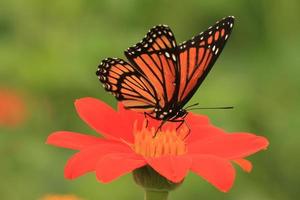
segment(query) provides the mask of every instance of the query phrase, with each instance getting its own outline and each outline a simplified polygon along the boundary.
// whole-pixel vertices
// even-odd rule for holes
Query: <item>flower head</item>
[[[21,96],[14,91],[9,89],[0,88],[0,126],[8,126],[10,127],[18,125],[24,120],[26,113],[25,104],[24,106],[24,101]]]
[[[252,165],[250,161],[244,159],[244,158],[261,150],[268,146],[268,140],[263,137],[248,133],[233,133],[229,134],[211,124],[206,116],[189,113],[185,119],[187,125],[169,122],[163,125],[161,129],[157,129],[161,121],[150,118],[145,118],[143,114],[124,109],[120,103],[117,112],[99,100],[92,98],[83,98],[75,101],[75,106],[80,117],[91,127],[104,136],[104,138],[96,137],[73,132],[63,131],[54,132],[47,138],[47,143],[57,146],[76,150],[80,150],[68,160],[65,169],[65,177],[69,179],[74,179],[88,172],[95,172],[98,180],[105,183],[109,182],[125,174],[133,171],[144,166],[149,166],[162,176],[172,182],[177,183],[182,182],[187,173],[191,171],[197,174],[209,182],[220,190],[224,192],[228,191],[232,186],[235,178],[235,170],[232,163],[236,163],[246,171],[251,171]]]
[[[65,195],[53,194],[50,194],[46,195],[39,200],[83,200],[74,195]]]

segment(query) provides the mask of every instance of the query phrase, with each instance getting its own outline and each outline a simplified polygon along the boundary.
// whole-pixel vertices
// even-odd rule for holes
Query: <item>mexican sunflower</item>
[[[46,195],[39,200],[83,200],[74,195],[65,195],[53,194],[50,194]]]
[[[107,183],[123,175],[142,168],[143,167],[149,167],[170,182],[175,183],[181,183],[189,171],[192,171],[213,185],[221,191],[226,192],[232,187],[235,176],[235,170],[232,163],[235,163],[246,171],[251,171],[252,164],[244,158],[268,147],[268,141],[266,138],[249,133],[227,133],[223,130],[212,125],[206,116],[189,113],[185,119],[185,123],[181,124],[169,122],[163,125],[161,129],[156,129],[161,122],[136,112],[124,109],[120,103],[117,111],[97,99],[87,97],[80,99],[75,102],[75,106],[80,118],[84,121],[92,128],[105,137],[103,138],[74,132],[64,131],[53,132],[47,139],[47,143],[56,146],[77,150],[78,152],[69,159],[65,167],[65,177],[68,179],[74,179],[89,172],[95,172],[97,178],[100,182]]]
[[[16,126],[20,124],[24,121],[26,113],[26,109],[25,105],[24,100],[18,93],[10,89],[2,88],[0,88],[0,126],[12,127]]]

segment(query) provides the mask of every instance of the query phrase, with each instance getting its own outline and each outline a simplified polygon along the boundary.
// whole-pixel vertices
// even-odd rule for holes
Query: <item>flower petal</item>
[[[202,140],[219,135],[226,134],[223,130],[212,125],[193,125],[195,126],[191,127],[190,126],[191,132],[186,139],[187,144],[188,143],[192,143],[195,142],[199,140]]]
[[[197,141],[188,145],[188,150],[189,154],[198,154],[213,155],[229,159],[233,159],[242,158],[250,155],[262,149],[266,149],[269,143],[267,139],[263,137],[248,133],[236,133],[232,134],[224,134],[218,135],[214,137],[210,137],[206,139]]]
[[[150,158],[146,159],[148,163],[153,169],[166,178],[171,181],[175,183],[181,182],[187,174],[188,171],[191,165],[191,160],[189,157],[185,156],[163,156],[165,157],[154,158]]]
[[[97,165],[98,161],[108,154],[113,153],[118,153],[122,152],[131,153],[132,151],[130,147],[124,144],[120,143],[114,143],[110,144],[96,145],[85,149],[73,155],[68,161],[65,167],[65,177],[68,179],[74,179],[84,174],[95,170]]]
[[[210,121],[208,117],[204,115],[197,114],[195,113],[189,112],[185,119],[185,120],[189,125],[192,129],[194,127],[192,126],[206,125],[210,124]]]
[[[87,97],[76,100],[75,105],[77,111],[82,120],[86,122],[87,124],[98,132],[104,135],[105,137],[119,139],[121,138],[129,142],[133,141],[132,129],[133,127],[133,122],[131,117],[129,118],[121,117],[120,119],[120,114],[109,106],[103,102],[99,100],[94,98]]]
[[[227,192],[232,187],[235,177],[235,170],[232,165],[228,160],[220,158],[213,156],[202,155],[200,156],[192,156],[192,160],[193,160],[191,168],[191,170],[197,174],[202,177],[221,191],[223,192]]]
[[[60,147],[72,149],[76,150],[80,150],[89,146],[95,145],[98,144],[104,144],[111,143],[111,141],[108,141],[94,136],[86,135],[78,133],[66,131],[57,131],[48,136],[46,143],[49,144]]]
[[[243,159],[235,159],[234,162],[241,167],[244,171],[249,173],[251,172],[253,167],[251,162],[249,160]]]
[[[104,183],[107,183],[138,168],[143,166],[146,165],[146,161],[141,156],[136,154],[132,152],[133,153],[115,153],[109,154],[105,156],[100,160],[98,161],[96,169],[96,175],[98,180]]]

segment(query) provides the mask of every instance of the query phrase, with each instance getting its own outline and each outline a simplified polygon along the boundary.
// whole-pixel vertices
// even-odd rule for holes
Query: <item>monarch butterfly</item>
[[[140,42],[124,51],[129,63],[119,58],[107,58],[102,61],[98,67],[96,74],[105,89],[113,94],[116,98],[124,104],[125,108],[143,112],[148,115],[156,119],[164,121],[175,121],[182,120],[187,114],[187,110],[182,107],[189,101],[210,71],[221,52],[231,32],[234,22],[234,16],[229,16],[219,21],[205,31],[178,45],[170,28],[166,25],[159,25],[152,28]]]

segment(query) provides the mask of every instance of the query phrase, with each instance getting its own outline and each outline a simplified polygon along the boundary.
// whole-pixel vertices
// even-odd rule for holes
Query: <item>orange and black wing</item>
[[[177,49],[177,55],[179,59],[179,73],[180,81],[178,93],[177,98],[178,104],[182,106],[187,103],[196,91],[203,81],[213,66],[220,54],[223,49],[226,42],[230,35],[234,22],[234,17],[227,17],[218,22],[213,26],[209,27],[206,31],[179,45]]]
[[[117,100],[122,101],[126,108],[135,110],[152,111],[155,107],[158,101],[156,93],[154,87],[149,83],[147,79],[140,74],[133,66],[126,62],[121,59],[115,58],[107,58],[101,62],[96,73],[100,81],[105,89],[113,94],[117,99]]]
[[[132,47],[128,48],[125,52],[125,54],[128,59],[140,74],[147,79],[150,84],[154,87],[157,94],[158,103],[157,106],[159,109],[163,109],[167,107],[175,96],[176,90],[178,70],[177,63],[178,59],[176,53],[176,42],[173,34],[169,27],[165,25],[159,25],[152,28],[146,35],[143,40]]]

